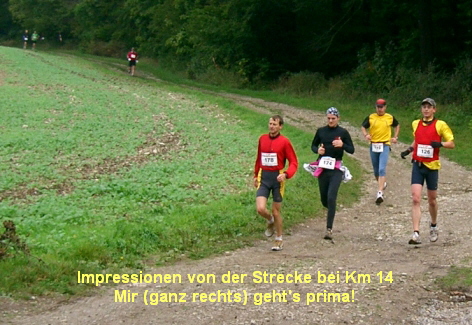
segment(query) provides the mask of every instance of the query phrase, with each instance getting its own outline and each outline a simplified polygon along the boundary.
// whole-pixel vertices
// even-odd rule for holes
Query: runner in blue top
[[[24,43],[23,44],[23,49],[26,49],[27,48],[27,44],[29,40],[29,35],[28,30],[25,30],[25,31],[22,37]]]

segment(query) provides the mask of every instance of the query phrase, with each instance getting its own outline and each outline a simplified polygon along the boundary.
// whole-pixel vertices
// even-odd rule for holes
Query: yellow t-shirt
[[[447,124],[447,123],[441,120],[437,120],[436,125],[436,130],[439,136],[446,142],[453,141],[454,137],[452,131],[448,125]],[[439,170],[441,167],[440,160],[434,160],[436,161],[429,162],[425,162],[424,165],[430,169],[435,170]],[[419,119],[412,122],[413,136],[414,138],[416,130],[420,121]]]
[[[365,120],[363,124],[364,128],[369,129],[369,133],[371,137],[371,142],[375,143],[379,143],[381,142],[387,144],[385,145],[390,145],[391,135],[391,127],[395,127],[399,124],[397,120],[390,114],[386,113],[380,116],[376,113],[371,113]]]

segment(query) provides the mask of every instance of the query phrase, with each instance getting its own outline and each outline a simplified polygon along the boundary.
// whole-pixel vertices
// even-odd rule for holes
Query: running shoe
[[[325,234],[324,239],[328,240],[332,240],[333,238],[332,231],[333,230],[328,228]]]
[[[265,231],[265,236],[270,237],[274,234],[275,230],[275,223],[273,222],[271,223],[267,223],[267,227]]]
[[[430,241],[432,242],[436,242],[438,238],[438,228],[437,226],[435,227],[430,227]]]
[[[272,248],[272,251],[281,251],[283,248],[283,240],[275,240],[274,245]]]
[[[409,244],[415,245],[417,244],[421,244],[420,236],[419,233],[415,232],[414,232],[412,237],[409,241]]]
[[[384,200],[383,196],[383,192],[382,191],[378,191],[377,196],[375,203],[378,205],[380,205]]]

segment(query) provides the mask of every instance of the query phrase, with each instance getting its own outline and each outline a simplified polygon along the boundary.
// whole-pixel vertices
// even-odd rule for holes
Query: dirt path
[[[15,310],[14,302],[0,323],[17,324],[280,324],[472,324],[472,302],[451,303],[449,295],[436,290],[434,279],[445,274],[451,265],[470,265],[472,223],[470,213],[472,206],[472,175],[462,167],[443,159],[443,168],[440,173],[439,199],[439,214],[440,238],[435,244],[428,241],[428,215],[424,212],[421,226],[423,242],[420,248],[407,244],[411,232],[409,180],[411,167],[408,161],[399,158],[399,152],[407,145],[397,145],[393,149],[388,168],[388,185],[385,202],[380,206],[374,205],[375,189],[373,176],[366,179],[361,200],[351,208],[339,208],[336,216],[333,242],[323,240],[325,218],[310,220],[295,227],[285,239],[286,246],[282,252],[268,252],[269,243],[263,239],[252,247],[229,252],[223,256],[179,263],[175,265],[147,270],[149,274],[182,274],[182,283],[125,285],[103,288],[95,295],[62,305],[54,305],[47,309],[39,301],[40,311],[31,306],[25,310]],[[325,117],[306,110],[256,99],[226,94],[218,94],[233,99],[250,108],[267,114],[282,113],[287,123],[311,132],[325,123]],[[312,276],[311,283],[276,283],[258,283],[257,270],[282,276],[295,273]],[[360,160],[367,170],[371,170],[367,146],[358,145],[362,139],[359,128],[340,123],[348,128],[356,144],[355,158]],[[215,274],[216,283],[191,284],[188,280],[186,274]],[[124,292],[139,293],[134,302],[115,302],[115,290],[130,290]],[[248,275],[243,283],[221,283],[221,276],[228,273]],[[161,303],[150,305],[144,305],[144,293],[160,293]],[[211,298],[220,298],[220,302],[198,301],[192,302],[192,295],[216,293]],[[181,293],[187,302],[164,302],[169,293]],[[340,278],[332,283],[320,283],[318,275],[331,273]],[[340,293],[344,302],[325,302],[328,293]],[[265,292],[269,302],[259,302]],[[386,277],[391,270],[393,279],[391,284]],[[247,305],[237,299],[244,299],[247,294]],[[408,126],[403,126],[403,132],[408,132]],[[383,271],[381,284],[378,274]],[[426,200],[422,210],[427,211]],[[313,185],[317,189],[315,179]]]

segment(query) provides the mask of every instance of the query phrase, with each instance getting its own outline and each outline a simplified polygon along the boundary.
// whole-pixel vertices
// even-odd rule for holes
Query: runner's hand
[[[402,159],[406,159],[405,157],[409,155],[413,150],[412,146],[411,148],[410,146],[408,149],[402,152],[401,153],[401,157]]]
[[[429,144],[434,148],[439,148],[443,146],[442,142],[438,142],[434,141]]]
[[[277,177],[277,181],[279,182],[282,182],[286,180],[287,178],[287,174],[285,173],[281,173],[283,174],[279,174]]]

